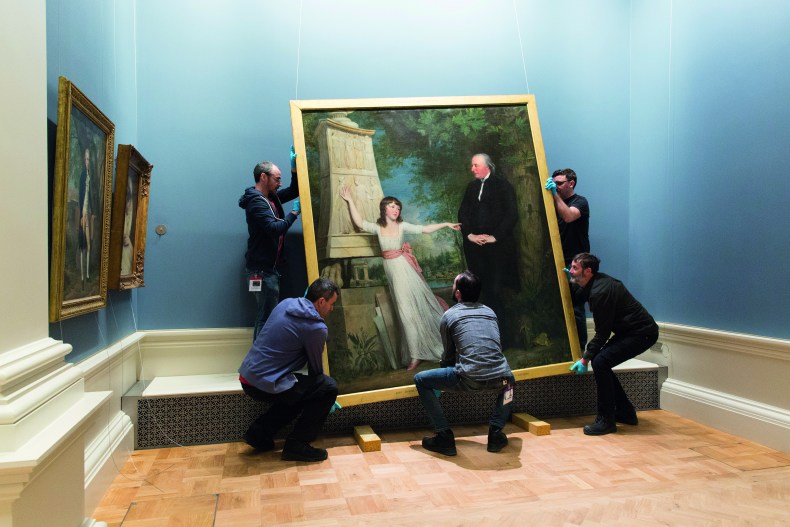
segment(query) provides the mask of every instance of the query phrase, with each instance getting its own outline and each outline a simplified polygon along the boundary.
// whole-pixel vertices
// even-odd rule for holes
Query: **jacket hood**
[[[258,197],[264,198],[262,193],[253,186],[251,186],[245,190],[244,194],[239,198],[239,208],[246,209],[251,202]]]
[[[323,322],[323,318],[318,313],[313,303],[305,298],[293,298],[294,301],[288,304],[286,308],[286,313],[290,316]]]

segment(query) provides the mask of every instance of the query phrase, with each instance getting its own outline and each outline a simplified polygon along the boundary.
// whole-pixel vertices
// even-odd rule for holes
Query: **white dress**
[[[406,343],[410,358],[431,361],[440,361],[443,349],[439,331],[439,324],[444,311],[437,300],[433,292],[423,278],[410,264],[403,255],[391,259],[383,258],[383,265],[400,321],[402,341]],[[365,220],[362,227],[364,231],[377,235],[382,251],[402,249],[405,234],[422,234],[422,226],[403,222],[399,223],[399,236],[386,236],[382,234],[380,225]]]

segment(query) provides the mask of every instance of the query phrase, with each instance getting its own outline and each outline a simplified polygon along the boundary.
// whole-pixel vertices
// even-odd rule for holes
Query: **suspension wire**
[[[297,37],[297,50],[296,71],[295,100],[298,100],[299,78],[301,43],[302,21],[303,4],[303,0],[299,0],[299,15]]]
[[[515,19],[517,31],[519,42],[519,48],[521,55],[522,65],[525,79],[526,93],[529,94],[530,92],[525,59],[523,45],[522,37],[520,28],[518,12],[517,5],[517,0],[513,0],[513,7],[515,15]]]

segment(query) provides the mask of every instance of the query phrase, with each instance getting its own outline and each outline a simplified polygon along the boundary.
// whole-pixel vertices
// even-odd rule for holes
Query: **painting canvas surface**
[[[416,327],[432,328],[442,350],[435,305],[425,312],[419,300],[410,311],[399,310],[399,300],[424,290],[416,276],[428,287],[424,304],[431,295],[442,311],[454,303],[451,294],[454,277],[469,266],[471,255],[465,250],[462,233],[445,227],[427,234],[414,227],[402,239],[409,244],[420,274],[398,269],[381,254],[402,247],[376,235],[375,229],[360,230],[352,223],[348,205],[339,194],[346,187],[362,219],[372,223],[380,216],[379,201],[386,195],[401,201],[403,222],[418,226],[458,222],[462,200],[474,178],[470,168],[473,154],[488,153],[495,166],[495,177],[508,182],[518,217],[500,247],[503,263],[501,280],[494,297],[484,281],[482,299],[497,312],[504,352],[512,369],[525,377],[561,373],[579,352],[567,288],[564,281],[554,208],[542,185],[547,175],[533,96],[518,97],[418,100],[292,101],[292,110],[300,170],[306,249],[310,279],[325,275],[341,285],[341,297],[327,321],[331,333],[326,352],[329,372],[338,382],[341,394],[377,393],[379,398],[396,397],[412,384],[415,371],[438,366],[438,360],[425,360],[414,370],[406,370],[412,358],[437,344],[423,332],[418,340],[412,338]]]

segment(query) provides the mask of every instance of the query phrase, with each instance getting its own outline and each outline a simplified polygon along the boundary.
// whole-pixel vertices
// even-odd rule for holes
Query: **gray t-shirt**
[[[502,351],[497,317],[489,307],[479,303],[458,303],[447,310],[441,319],[440,328],[444,350],[442,357],[442,364],[447,366],[454,365],[456,373],[461,376],[476,381],[485,381],[513,375]]]

